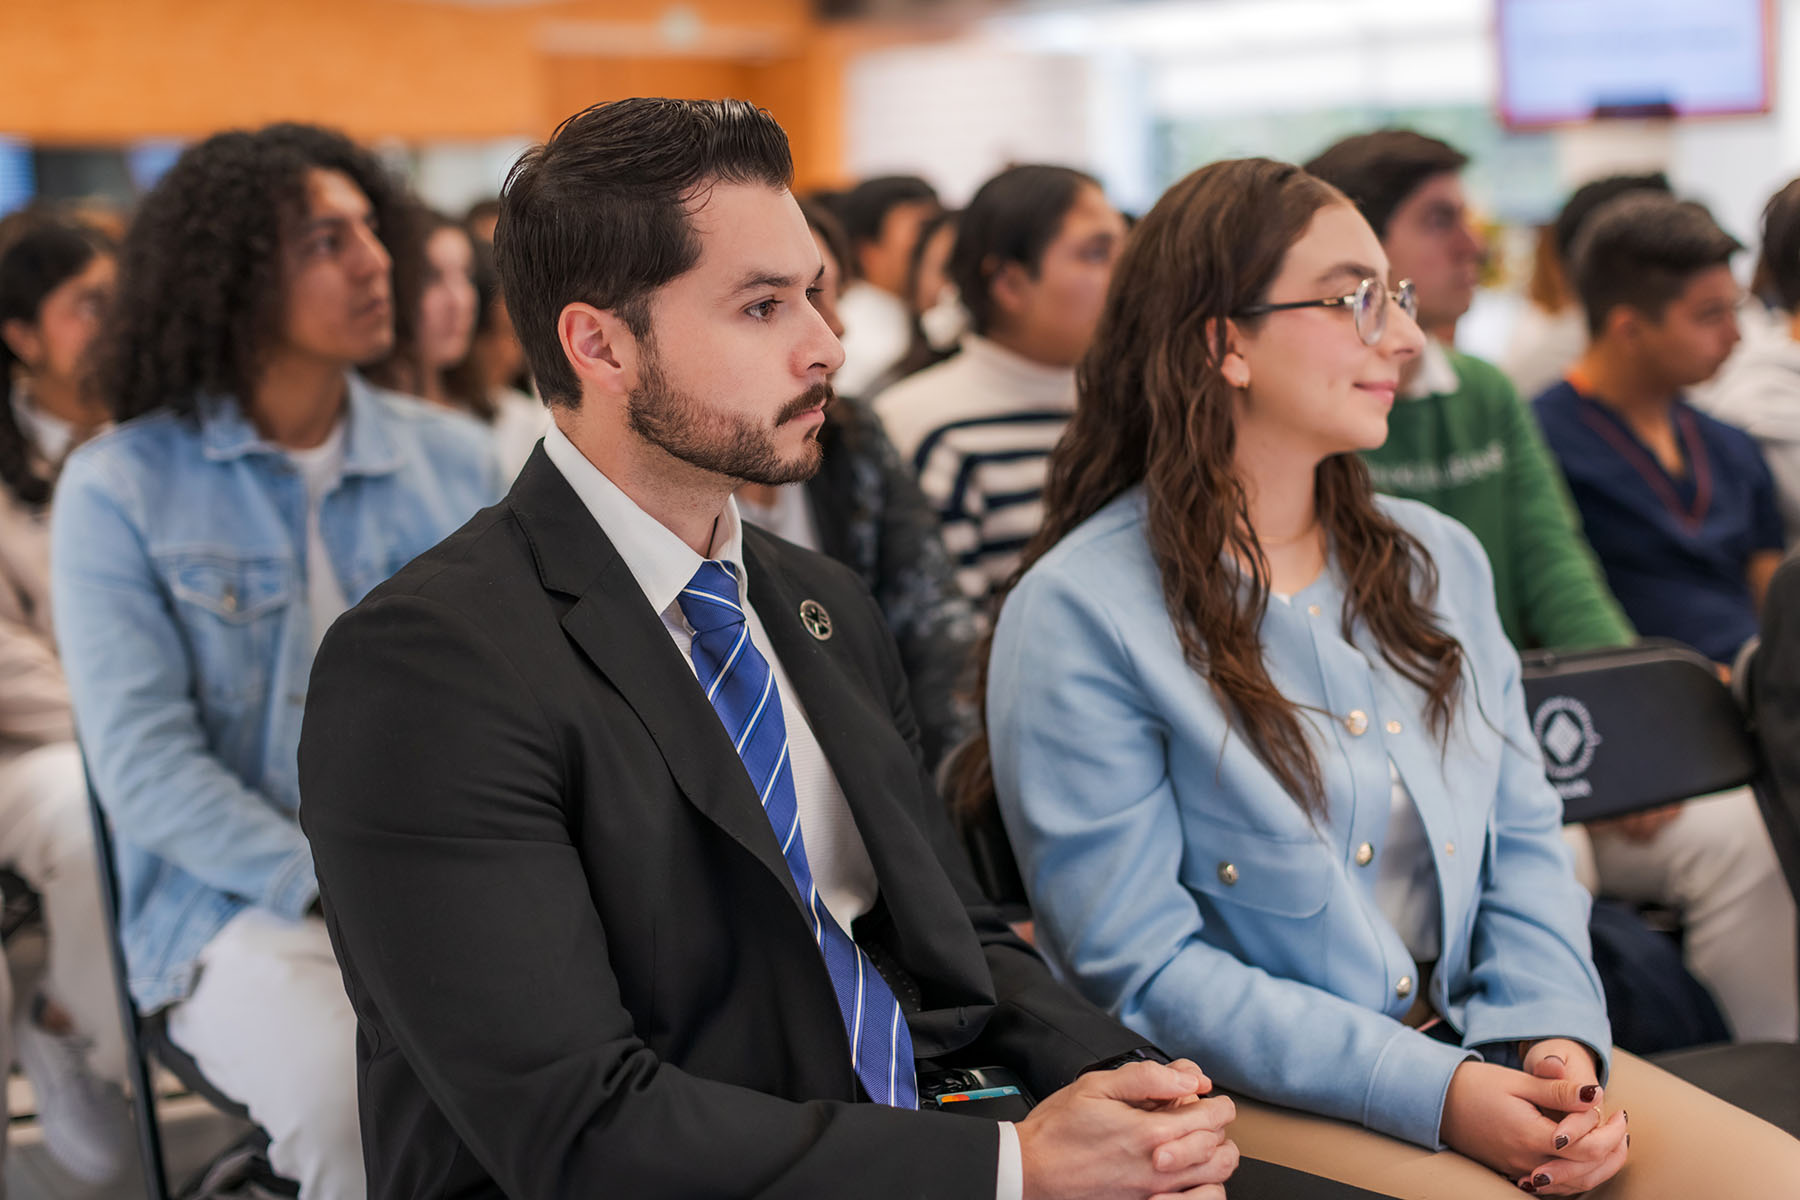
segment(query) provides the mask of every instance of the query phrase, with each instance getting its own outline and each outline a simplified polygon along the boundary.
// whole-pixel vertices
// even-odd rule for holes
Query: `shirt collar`
[[[1454,394],[1460,389],[1460,381],[1446,349],[1436,338],[1426,338],[1419,360],[1419,368],[1410,383],[1402,392],[1402,398],[1410,400]]]
[[[562,474],[621,557],[656,613],[668,611],[705,561],[676,534],[646,512],[605,475],[567,437],[554,421],[544,436],[545,455]],[[711,559],[732,565],[739,579],[740,597],[747,594],[748,582],[743,550],[742,524],[735,499],[729,497],[715,527]]]
[[[48,464],[60,464],[74,443],[75,429],[72,424],[38,407],[22,379],[15,382],[10,399],[15,421],[25,434],[33,451]]]
[[[398,470],[403,463],[386,424],[389,419],[377,401],[374,389],[356,372],[346,372],[347,397],[343,422],[345,441],[343,472],[344,476],[385,474]],[[229,460],[255,454],[287,455],[285,449],[262,438],[239,402],[224,396],[203,396],[197,405],[203,453],[210,460]]]

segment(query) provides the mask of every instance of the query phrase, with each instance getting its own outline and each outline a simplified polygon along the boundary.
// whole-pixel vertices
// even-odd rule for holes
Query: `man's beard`
[[[786,422],[810,410],[828,405],[835,397],[829,383],[816,384],[781,408],[771,427],[764,428],[743,416],[712,411],[692,396],[675,389],[667,382],[653,353],[645,356],[640,383],[628,398],[627,415],[631,430],[677,459],[704,470],[747,483],[776,486],[809,480],[821,466],[822,450],[816,436],[808,436],[797,456],[783,459],[776,447],[776,431]]]

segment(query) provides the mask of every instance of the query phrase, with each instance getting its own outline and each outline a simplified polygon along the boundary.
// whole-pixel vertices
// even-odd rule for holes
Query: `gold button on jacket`
[[[1365,842],[1357,847],[1355,854],[1355,862],[1360,866],[1367,866],[1373,861],[1374,853],[1372,844]]]
[[[1234,864],[1227,862],[1222,862],[1218,868],[1218,877],[1225,885],[1233,885],[1238,881],[1239,873]]]

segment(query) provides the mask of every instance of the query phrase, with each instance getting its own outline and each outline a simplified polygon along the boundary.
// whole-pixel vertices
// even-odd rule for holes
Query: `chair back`
[[[126,961],[119,927],[120,893],[109,823],[103,810],[84,756],[88,800],[98,862],[103,915],[126,1048],[127,1069],[145,1188],[149,1200],[170,1200],[171,1196],[156,1109],[149,1060],[141,1034],[143,1020],[129,987]]]

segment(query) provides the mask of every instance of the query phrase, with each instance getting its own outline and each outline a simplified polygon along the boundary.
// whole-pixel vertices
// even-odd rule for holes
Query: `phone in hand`
[[[919,1107],[1000,1121],[1018,1121],[1028,1115],[1035,1101],[1016,1074],[1003,1067],[955,1068],[922,1072],[918,1080]]]

